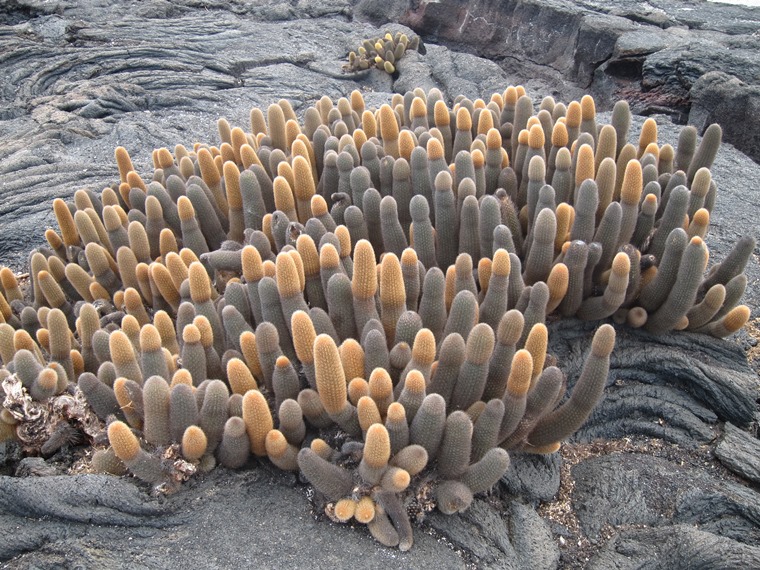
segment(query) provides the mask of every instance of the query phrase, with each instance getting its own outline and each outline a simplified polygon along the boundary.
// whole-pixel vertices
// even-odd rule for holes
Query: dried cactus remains
[[[118,475],[127,471],[162,490],[170,490],[197,470],[246,465],[251,455],[268,459],[281,470],[300,471],[326,500],[326,511],[333,520],[365,523],[378,542],[405,550],[413,546],[412,522],[434,507],[449,515],[467,509],[475,494],[489,490],[509,468],[509,450],[551,454],[582,425],[603,394],[616,334],[610,323],[597,328],[582,373],[566,399],[566,377],[547,353],[547,316],[614,321],[660,334],[679,328],[725,337],[745,325],[750,311],[739,302],[747,282],[743,270],[755,243],[747,237],[705,276],[708,254],[703,240],[718,190],[708,171],[720,144],[720,127],[710,126],[698,146],[694,128],[683,129],[677,147],[658,144],[656,122],[647,118],[636,145],[629,143],[631,117],[626,102],[616,104],[610,125],[599,126],[591,97],[566,105],[545,97],[537,111],[523,88],[511,86],[488,101],[457,98],[450,109],[439,90],[410,92],[370,111],[357,91],[335,103],[325,96],[298,119],[287,100],[250,112],[250,132],[219,119],[220,144],[154,150],[152,178],[137,173],[125,148],[115,149],[120,182],[99,192],[77,190],[73,202],[53,201],[60,231],[46,230],[48,245],[30,255],[30,288],[24,293],[9,268],[0,270],[0,373],[6,395],[0,415],[0,437],[19,439],[32,454],[56,449],[76,430],[96,447],[93,468]],[[372,41],[352,66],[378,52],[386,69],[397,48],[413,44],[401,35]]]

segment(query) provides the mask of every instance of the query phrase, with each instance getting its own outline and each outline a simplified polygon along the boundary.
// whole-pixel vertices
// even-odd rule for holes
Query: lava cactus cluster
[[[680,328],[725,337],[744,325],[750,312],[739,302],[747,282],[743,269],[755,244],[750,238],[740,240],[728,257],[705,274],[709,256],[704,241],[718,190],[709,169],[720,145],[721,129],[711,125],[699,143],[695,129],[685,127],[676,147],[658,144],[656,123],[649,118],[633,144],[627,103],[617,103],[609,125],[598,125],[591,97],[565,105],[546,97],[537,107],[519,86],[482,100],[459,97],[449,106],[439,90],[408,92],[371,111],[358,91],[335,102],[325,96],[298,116],[286,100],[252,111],[246,130],[219,119],[219,143],[154,150],[152,176],[137,173],[125,148],[115,150],[120,180],[101,191],[77,190],[72,201],[54,200],[59,229],[46,231],[48,245],[30,254],[30,286],[23,288],[9,269],[0,269],[0,376],[5,394],[0,420],[0,438],[19,440],[28,453],[52,454],[64,444],[83,440],[94,448],[92,469],[117,474],[129,472],[159,489],[171,490],[196,471],[252,465],[252,455],[289,471],[300,471],[322,497],[325,511],[333,520],[365,523],[378,542],[405,550],[413,546],[412,523],[434,508],[450,515],[467,509],[476,494],[489,490],[509,468],[509,450],[550,454],[581,426],[603,394],[616,334],[612,324],[599,325],[569,396],[561,365],[548,352],[548,316],[612,321],[659,334]],[[386,40],[407,48],[404,36]]]

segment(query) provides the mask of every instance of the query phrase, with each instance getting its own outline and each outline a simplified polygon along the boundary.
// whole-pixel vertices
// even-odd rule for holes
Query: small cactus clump
[[[347,71],[354,72],[376,68],[389,74],[393,74],[396,70],[398,62],[408,50],[416,51],[419,46],[419,36],[413,35],[410,39],[406,34],[399,32],[393,34],[386,32],[382,37],[365,39],[356,51],[351,51],[348,56],[348,63],[343,67]]]
[[[746,324],[750,310],[739,302],[748,281],[743,271],[756,242],[741,238],[727,258],[704,275],[709,256],[704,239],[718,191],[709,170],[720,142],[720,128],[712,125],[697,146],[695,129],[685,128],[676,148],[658,143],[655,121],[646,120],[636,147],[628,142],[631,116],[625,103],[616,104],[610,125],[598,126],[592,98],[566,105],[544,98],[537,111],[522,87],[511,86],[488,101],[457,98],[450,108],[439,90],[408,92],[371,111],[358,91],[334,104],[327,96],[305,111],[302,123],[286,100],[250,112],[250,131],[219,120],[219,144],[154,150],[154,172],[146,179],[136,172],[126,148],[115,150],[119,181],[99,192],[78,189],[72,202],[53,201],[60,231],[46,231],[48,245],[30,254],[30,289],[24,293],[10,270],[0,269],[0,381],[6,393],[0,418],[0,439],[18,438],[31,452],[53,451],[78,434],[97,447],[92,468],[116,474],[125,471],[166,492],[197,471],[244,467],[254,457],[288,471],[300,471],[325,500],[325,512],[336,521],[363,523],[380,543],[406,550],[413,545],[411,511],[423,513],[434,506],[447,515],[464,511],[478,493],[487,492],[509,468],[509,452],[552,453],[584,423],[603,395],[616,333],[611,323],[598,326],[580,376],[570,383],[547,350],[549,316],[623,322],[657,334],[683,329],[725,337]],[[418,40],[388,35],[364,46],[361,60],[386,69]]]

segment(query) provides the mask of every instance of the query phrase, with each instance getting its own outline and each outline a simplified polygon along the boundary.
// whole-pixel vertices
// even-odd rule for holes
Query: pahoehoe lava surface
[[[758,472],[746,450],[758,441],[748,430],[755,426],[759,393],[757,371],[747,366],[745,351],[755,342],[745,331],[729,342],[688,333],[661,336],[621,330],[604,402],[562,453],[547,458],[515,455],[509,472],[491,495],[478,500],[463,517],[431,516],[416,533],[415,547],[407,554],[381,547],[362,529],[351,529],[314,516],[304,487],[294,478],[256,461],[237,472],[220,469],[191,481],[176,495],[153,499],[135,479],[85,475],[9,478],[17,459],[11,446],[0,444],[0,561],[9,568],[53,567],[164,568],[170,564],[218,568],[249,563],[262,567],[308,568],[325,565],[371,568],[445,567],[522,568],[588,567],[709,568],[760,567],[760,499],[756,485],[743,478]],[[105,0],[10,0],[0,11],[0,188],[0,262],[22,271],[30,249],[43,243],[43,228],[55,225],[50,203],[54,197],[70,198],[78,188],[100,189],[118,177],[112,149],[125,145],[140,172],[148,172],[152,148],[217,140],[216,119],[224,116],[234,125],[247,126],[249,108],[288,98],[297,113],[325,94],[335,99],[360,88],[372,107],[416,86],[475,98],[512,84],[524,84],[535,101],[548,93],[564,101],[579,97],[595,70],[538,61],[490,61],[462,51],[439,29],[426,28],[406,2],[383,3],[424,37],[427,53],[405,55],[397,79],[380,72],[358,77],[340,75],[346,54],[364,39],[401,26],[363,23],[352,15],[371,16],[380,3],[341,1],[158,1],[131,6]],[[713,261],[723,258],[739,235],[757,234],[759,166],[725,143],[711,171],[720,191],[707,241]],[[617,48],[607,66],[634,64],[644,33],[663,41],[663,27],[690,46],[709,46],[719,34],[751,34],[755,29],[700,30],[695,16],[689,21],[681,3],[649,5],[648,9],[609,15],[628,36]],[[573,320],[552,324],[552,348],[571,382],[577,377],[594,326]],[[760,280],[757,252],[747,269],[749,284],[745,302],[757,312]],[[526,14],[581,9],[569,2],[516,2]],[[660,141],[675,143],[678,128],[658,120]],[[558,495],[566,507],[561,516],[538,504]],[[462,16],[451,1],[436,8],[455,22]],[[46,460],[53,468],[65,460],[61,454]],[[582,29],[592,29],[593,21],[584,17]],[[714,85],[713,76],[696,81]]]

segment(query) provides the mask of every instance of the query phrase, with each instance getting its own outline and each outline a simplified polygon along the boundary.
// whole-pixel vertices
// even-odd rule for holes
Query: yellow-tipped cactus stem
[[[380,470],[386,468],[390,457],[390,442],[387,429],[381,424],[377,423],[370,426],[367,431],[362,461],[366,468],[373,470]]]
[[[582,145],[578,150],[575,180],[576,186],[580,186],[583,181],[589,179],[593,180],[595,175],[594,164],[594,152],[590,145]]]
[[[66,203],[62,199],[58,198],[53,201],[53,207],[54,213],[61,231],[61,236],[65,246],[80,245],[80,240],[73,217]]]

